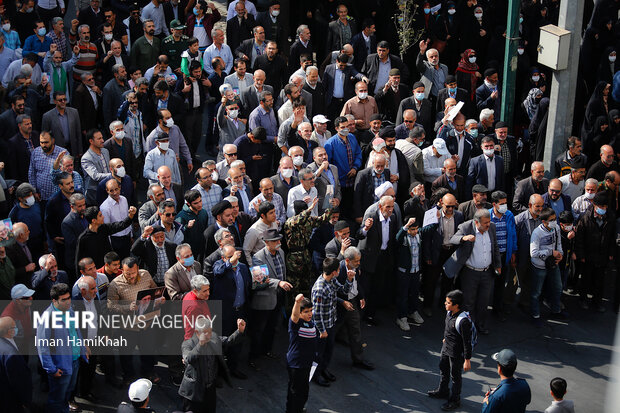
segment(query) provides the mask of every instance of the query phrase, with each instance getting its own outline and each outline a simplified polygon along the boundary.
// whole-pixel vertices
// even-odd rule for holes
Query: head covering
[[[340,231],[347,228],[350,228],[350,224],[345,220],[338,220],[334,226],[334,231]]]
[[[472,187],[472,193],[487,193],[488,191],[487,187],[481,184],[477,184]]]
[[[377,120],[382,120],[382,115],[377,113],[377,114],[370,115],[372,116],[370,118],[369,121],[370,122]]]
[[[392,68],[389,72],[389,76],[396,76],[396,75],[400,76],[401,74],[399,69],[397,68]]]
[[[495,124],[494,128],[497,129],[504,128],[508,126],[504,121],[499,121]]]
[[[469,87],[470,91],[470,98],[473,100],[477,84],[477,79],[476,74],[479,70],[478,64],[469,62],[469,57],[477,53],[472,49],[468,49],[463,52],[462,57],[457,66],[456,72],[462,72],[470,75],[470,83]]]
[[[329,122],[329,119],[324,116],[325,115],[320,114],[315,116],[312,119],[313,124],[317,123],[319,124],[323,124]]]
[[[382,150],[386,145],[384,139],[380,138],[375,138],[372,142],[373,151],[374,150],[378,152]]]
[[[232,208],[232,204],[228,201],[226,200],[222,200],[213,206],[211,210],[212,214],[212,216],[216,217],[222,213],[227,209]]]
[[[420,81],[418,81],[413,84],[413,88],[411,89],[415,89],[421,87],[425,87],[424,83]]]
[[[379,133],[379,136],[384,139],[390,137],[396,137],[395,127],[394,129],[394,127],[390,125],[382,128]]]
[[[282,235],[275,229],[269,229],[264,232],[263,237],[263,241],[274,241],[282,239]]]
[[[440,155],[442,155],[446,156],[450,154],[446,146],[446,144],[444,140],[440,138],[437,138],[433,140],[433,146],[437,151]]]
[[[543,95],[542,89],[537,88],[532,88],[528,93],[527,98],[523,101],[523,105],[530,120],[534,117],[535,112],[539,105],[539,101],[535,100],[537,96]]]
[[[455,76],[453,75],[448,75],[447,77],[446,75],[445,83],[447,84],[456,83],[457,81]]]
[[[31,297],[35,292],[35,291],[28,288],[23,284],[17,284],[11,288],[11,298],[14,299],[20,299],[26,297]]]
[[[296,216],[308,208],[308,205],[302,200],[295,200],[293,204],[294,208],[294,212]]]
[[[608,198],[607,194],[603,191],[604,192],[599,192],[595,194],[594,198],[592,200],[593,204],[600,206],[607,206],[608,204]]]
[[[155,141],[165,140],[169,140],[169,136],[168,133],[162,131],[156,134]]]
[[[153,228],[151,235],[153,235],[160,232],[165,232],[165,229],[160,225],[155,225],[151,228]]]
[[[383,183],[380,186],[376,187],[374,193],[376,197],[380,199],[390,188],[393,188],[392,183],[387,181]]]
[[[492,359],[496,361],[499,364],[504,367],[512,367],[517,365],[517,358],[515,354],[512,350],[508,349],[504,349],[499,352],[492,355]]]
[[[131,384],[128,391],[129,399],[133,402],[143,402],[147,399],[152,388],[152,381],[143,378],[136,381]]]
[[[170,24],[171,29],[180,30],[182,30],[186,28],[186,26],[181,23],[178,19],[175,19],[171,21]]]

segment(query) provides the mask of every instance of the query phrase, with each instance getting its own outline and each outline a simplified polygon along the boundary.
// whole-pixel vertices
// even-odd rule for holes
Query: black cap
[[[164,232],[166,230],[160,225],[156,225],[152,226],[153,230],[152,229],[151,235],[153,235],[160,232]]]
[[[504,349],[499,352],[492,355],[492,359],[496,361],[499,364],[504,367],[512,367],[517,365],[517,359],[516,355],[512,350],[508,349]]]
[[[594,205],[601,206],[607,206],[609,200],[607,195],[606,192],[599,192],[597,193],[596,193],[592,201]]]
[[[415,89],[421,87],[425,87],[424,83],[420,81],[418,81],[413,84],[413,89]]]
[[[297,215],[302,212],[308,208],[308,205],[302,200],[295,200],[293,204],[295,215]]]
[[[347,228],[350,228],[350,224],[346,221],[344,220],[340,220],[339,222],[338,220],[334,226],[334,231],[340,231]]]
[[[232,205],[229,201],[225,200],[219,202],[212,207],[211,212],[214,217],[216,217],[222,213],[227,209],[232,209]]]
[[[387,126],[383,128],[382,128],[379,133],[379,136],[384,139],[388,137],[396,137],[396,135],[395,128],[392,126]]]
[[[445,84],[447,84],[456,83],[457,81],[454,75],[448,75],[447,77],[446,75]]]
[[[497,129],[504,128],[508,126],[504,121],[498,121],[495,125],[495,127],[493,128]]]
[[[264,232],[263,237],[263,241],[274,241],[282,239],[282,235],[275,229],[269,229]]]
[[[397,68],[392,68],[389,72],[389,76],[396,76],[396,75],[400,76],[401,74],[399,69]]]
[[[493,75],[498,73],[496,69],[492,68],[489,68],[484,71],[484,77],[489,77]]]
[[[488,191],[487,187],[481,184],[477,184],[472,187],[472,193],[487,193]]]
[[[377,114],[370,115],[372,116],[370,118],[369,121],[370,122],[377,120],[382,120],[382,115],[377,113]]]
[[[570,165],[572,169],[579,169],[586,168],[586,162],[583,156],[581,155],[577,155],[570,160]]]

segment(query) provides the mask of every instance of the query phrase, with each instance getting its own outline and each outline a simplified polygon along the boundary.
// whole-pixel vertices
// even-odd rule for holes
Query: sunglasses
[[[237,153],[225,153],[226,156],[237,156]]]
[[[171,212],[163,214],[167,217],[171,217],[176,216],[176,212]]]

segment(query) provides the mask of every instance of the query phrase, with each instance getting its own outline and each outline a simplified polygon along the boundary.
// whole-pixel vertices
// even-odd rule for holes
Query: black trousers
[[[197,108],[191,109],[186,113],[184,121],[184,136],[186,139],[192,155],[196,154],[201,138],[202,134],[203,120],[203,110],[202,106]]]
[[[252,310],[250,313],[250,317],[249,330],[251,342],[250,351],[250,360],[267,353],[271,351],[276,330],[277,325],[282,309],[281,305],[277,305],[273,310]]]
[[[461,272],[460,279],[464,298],[463,309],[470,311],[473,320],[479,328],[485,328],[487,319],[487,310],[494,281],[495,272],[491,269],[484,271],[477,271],[464,267]]]
[[[333,354],[335,339],[335,331],[333,327],[326,329],[328,336],[325,338],[320,338],[319,340],[318,349],[319,363],[315,374],[322,374],[327,368],[331,360]]]
[[[110,236],[110,242],[113,250],[118,253],[121,259],[130,256],[130,249],[132,244],[130,235],[123,236]]]
[[[354,190],[353,186],[349,187],[341,187],[342,198],[339,207],[340,212],[341,210],[341,217],[345,217],[351,219],[353,218],[353,200]]]
[[[191,401],[187,399],[183,398],[183,411],[188,412],[190,411],[196,413],[198,412],[203,413],[216,413],[216,402],[217,398],[216,393],[216,385],[211,386],[206,388],[203,397],[203,401],[199,402]]]
[[[443,266],[446,260],[452,255],[454,248],[443,248],[442,245],[437,264],[427,266],[427,269],[423,276],[422,288],[424,297],[424,307],[428,309],[432,309],[435,299],[435,292],[438,280],[441,278],[440,299],[440,303],[441,301],[449,291],[453,284],[453,280],[446,277],[443,271]]]
[[[506,264],[506,254],[505,252],[501,254],[502,271],[500,275],[495,275],[493,291],[493,310],[496,312],[503,311],[504,305],[504,292],[506,284],[506,280],[511,278],[512,271],[511,270],[512,268],[510,264]]]
[[[378,308],[382,308],[386,306],[388,302],[388,296],[390,293],[387,288],[388,282],[388,277],[393,277],[392,268],[391,264],[392,260],[390,250],[380,250],[375,271],[367,271],[362,279],[366,293],[366,300],[365,317],[374,317]]]
[[[601,305],[605,287],[605,277],[606,275],[605,266],[600,266],[600,263],[596,262],[589,262],[586,258],[586,262],[582,267],[582,275],[580,293],[581,300],[587,299],[587,294],[591,293],[593,297],[592,301],[594,305]]]
[[[361,313],[360,300],[356,297],[348,301],[353,305],[354,309],[353,311],[348,311],[341,306],[338,307],[337,319],[333,334],[338,335],[339,330],[344,328],[347,334],[351,357],[352,361],[355,363],[363,360],[363,349],[361,331]]]
[[[344,105],[345,101],[346,102],[344,98],[336,98],[332,97],[331,101],[327,109],[327,117],[332,121],[336,119],[340,114]]]
[[[463,357],[452,357],[442,354],[440,360],[439,366],[440,370],[440,382],[439,391],[447,394],[450,389],[449,401],[459,401],[461,392],[462,382],[462,370],[464,361]],[[449,389],[450,378],[452,381],[452,388]]]
[[[286,413],[301,413],[308,398],[309,388],[309,380],[310,368],[294,368],[288,367],[288,373],[289,379],[286,406]]]

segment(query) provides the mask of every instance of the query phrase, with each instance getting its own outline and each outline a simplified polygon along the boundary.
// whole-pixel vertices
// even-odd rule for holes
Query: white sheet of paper
[[[448,112],[448,116],[447,120],[452,121],[464,105],[464,102],[459,102]]]
[[[429,225],[436,223],[438,223],[437,214],[437,209],[438,208],[434,207],[425,212],[424,218],[423,221],[423,227]]]
[[[318,363],[314,362],[313,361],[311,368],[309,376],[309,382],[311,381],[316,370],[318,366]]]

